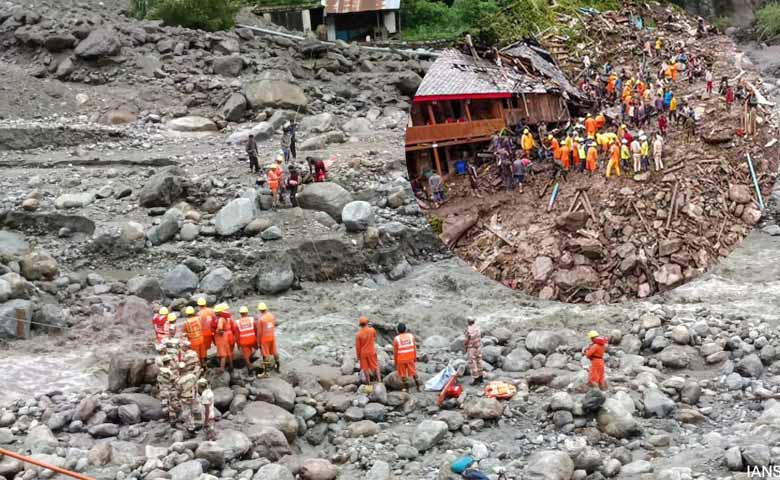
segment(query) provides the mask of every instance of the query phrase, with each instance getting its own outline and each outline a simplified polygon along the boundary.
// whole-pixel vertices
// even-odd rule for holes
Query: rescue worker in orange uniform
[[[602,337],[595,331],[589,331],[588,336],[592,343],[585,351],[585,356],[590,360],[591,364],[588,382],[589,386],[593,387],[597,387],[603,390],[607,390],[607,385],[605,377],[605,368],[604,357],[608,342],[606,338]]]
[[[280,372],[280,363],[276,340],[276,319],[274,315],[269,312],[265,303],[259,303],[257,307],[259,314],[257,321],[258,325],[257,330],[257,338],[264,362],[264,365],[267,372],[267,366],[270,365],[270,357],[274,358],[274,367],[277,372]]]
[[[521,139],[521,145],[525,153],[526,157],[531,158],[531,152],[534,148],[535,144],[533,137],[527,127],[523,132]]]
[[[224,370],[227,363],[232,371],[233,351],[233,325],[232,316],[228,310],[228,304],[221,303],[215,306],[214,310],[217,316],[217,322],[215,336],[215,342],[217,349],[217,355],[219,359],[220,369]]]
[[[596,121],[589,112],[586,116],[584,123],[587,135],[588,139],[594,139],[596,133],[598,129]]]
[[[613,169],[615,170],[618,176],[621,176],[620,163],[620,148],[615,140],[612,140],[609,152],[610,156],[606,171],[606,177],[610,177]]]
[[[595,121],[595,123],[597,130],[601,130],[605,126],[606,122],[606,117],[602,114],[604,113],[600,113],[596,116]]]
[[[587,151],[586,167],[587,171],[591,173],[595,172],[597,168],[598,152],[595,143],[591,143]]]
[[[167,315],[170,313],[166,307],[161,307],[158,312],[158,313],[154,315],[152,321],[156,339],[157,344],[160,344],[166,338],[168,334],[167,325]]]
[[[367,317],[362,316],[358,319],[360,328],[356,336],[355,345],[356,355],[360,365],[360,370],[363,382],[367,384],[371,383],[371,378],[374,373],[377,382],[381,382],[381,372],[378,364],[378,360],[375,346],[376,332],[374,328],[369,326]]]
[[[549,139],[551,149],[553,153],[554,160],[559,160],[560,158],[560,145],[558,141],[552,134],[548,135],[548,141]]]
[[[394,362],[396,370],[404,385],[404,390],[408,389],[407,385],[410,378],[414,380],[418,393],[420,390],[420,384],[416,372],[416,360],[417,356],[415,340],[413,335],[407,332],[406,324],[400,322],[397,327],[397,331],[398,335],[394,338],[393,344]]]
[[[565,171],[568,171],[570,167],[571,157],[570,153],[571,149],[565,142],[560,148],[560,159],[562,167]]]
[[[201,322],[201,330],[203,337],[203,341],[200,350],[198,353],[204,365],[209,350],[213,342],[214,336],[214,331],[216,328],[216,317],[214,311],[207,306],[207,302],[205,298],[201,297],[196,301],[199,308],[198,316]]]
[[[277,161],[267,173],[267,178],[269,187],[272,193],[272,208],[276,209],[279,205],[280,193],[280,187],[283,175],[283,171],[280,167],[280,161],[284,158],[280,156]]]
[[[187,306],[185,309],[186,318],[184,322],[183,331],[188,340],[189,340],[191,349],[198,354],[201,366],[204,364],[204,358],[201,354],[203,343],[202,325],[199,316],[196,315],[195,310],[192,306]]]
[[[572,152],[572,166],[575,171],[581,170],[581,166],[585,159],[584,155],[580,156],[581,150],[580,151],[582,138],[576,137],[573,141],[571,152]]]
[[[255,350],[257,343],[255,320],[249,316],[249,309],[245,306],[241,306],[239,310],[240,315],[239,319],[235,322],[238,335],[238,344],[245,362],[247,373],[251,373],[251,357]]]

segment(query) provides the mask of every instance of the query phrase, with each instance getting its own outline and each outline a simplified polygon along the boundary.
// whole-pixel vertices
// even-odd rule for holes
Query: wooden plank
[[[631,202],[632,205],[645,229],[649,235],[653,235],[652,231],[644,219],[641,213],[641,212],[634,202]]]
[[[571,205],[567,211],[567,213],[570,213],[574,211],[578,208],[578,202],[582,193],[582,191],[578,190],[575,195],[574,200]]]
[[[19,338],[26,338],[25,331],[25,325],[26,321],[25,314],[24,310],[20,309],[15,309],[16,327],[16,336]]]
[[[484,224],[485,229],[492,233],[507,244],[513,247],[517,246],[509,239],[499,232],[494,228],[487,224]]]
[[[670,226],[674,211],[677,198],[677,194],[679,186],[679,181],[677,181],[674,186],[672,197],[666,222],[665,227],[668,229]]]

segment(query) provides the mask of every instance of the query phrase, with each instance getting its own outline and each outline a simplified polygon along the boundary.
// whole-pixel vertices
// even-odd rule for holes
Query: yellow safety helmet
[[[593,330],[592,330],[588,332],[588,338],[592,339],[598,337],[599,335],[597,331]]]
[[[554,138],[552,134],[548,134],[548,140],[553,140],[553,138]]]
[[[239,309],[239,313],[243,314],[247,314],[249,313],[249,309],[245,306],[241,306]]]
[[[188,315],[194,315],[195,313],[195,309],[191,306],[187,306],[185,309],[185,314]]]
[[[198,298],[196,303],[197,303],[198,306],[207,306],[207,302],[205,298],[201,297],[202,298]]]
[[[227,305],[223,303],[219,303],[221,304],[217,304],[214,308],[215,313],[219,313],[224,311],[227,310]]]
[[[525,128],[523,133],[529,133],[529,129],[527,128]]]
[[[262,303],[259,303],[257,307],[258,311],[266,311],[267,309],[267,308],[266,304],[261,302]]]
[[[628,127],[624,124],[622,124],[620,128],[622,129],[626,129]]]
[[[177,319],[177,317],[175,313],[169,313],[167,317],[167,321],[170,323],[175,322]]]
[[[276,158],[277,166],[284,161],[284,156],[282,155],[278,155]]]
[[[592,117],[591,116],[591,113],[587,113],[586,116],[588,118]]]
[[[159,309],[159,315],[167,315],[169,314],[169,310],[165,307],[163,307]]]

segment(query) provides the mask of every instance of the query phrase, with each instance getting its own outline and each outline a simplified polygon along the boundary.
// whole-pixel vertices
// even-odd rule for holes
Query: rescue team
[[[261,377],[267,375],[270,370],[281,371],[276,339],[276,318],[264,303],[258,303],[256,316],[250,316],[248,306],[239,307],[239,317],[234,319],[227,304],[221,303],[209,308],[204,298],[198,298],[198,312],[191,306],[186,307],[180,330],[177,315],[163,306],[152,320],[159,356],[156,361],[159,368],[158,381],[159,398],[171,424],[175,425],[181,418],[187,431],[195,431],[196,420],[205,427],[209,438],[214,438],[214,396],[206,379],[201,377],[205,371],[208,352],[215,345],[220,370],[232,369],[236,348],[240,351],[247,373],[252,374],[252,356],[259,350],[262,360]],[[406,392],[412,383],[420,391],[420,381],[416,371],[417,351],[416,340],[404,323],[398,323],[393,344],[393,359],[397,374]],[[359,328],[355,340],[355,354],[359,364],[361,383],[382,382],[376,347],[377,333],[364,315],[358,319]],[[474,318],[468,318],[464,336],[464,349],[473,385],[483,384],[481,344],[481,331]],[[588,387],[607,389],[604,359],[608,341],[594,330],[587,334],[592,343],[583,353],[591,363]]]

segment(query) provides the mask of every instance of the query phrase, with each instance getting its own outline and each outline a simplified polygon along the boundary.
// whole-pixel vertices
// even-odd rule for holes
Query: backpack
[[[466,471],[466,469],[472,465],[475,461],[473,457],[468,456],[464,456],[457,459],[451,464],[451,469],[453,473],[462,474]]]

